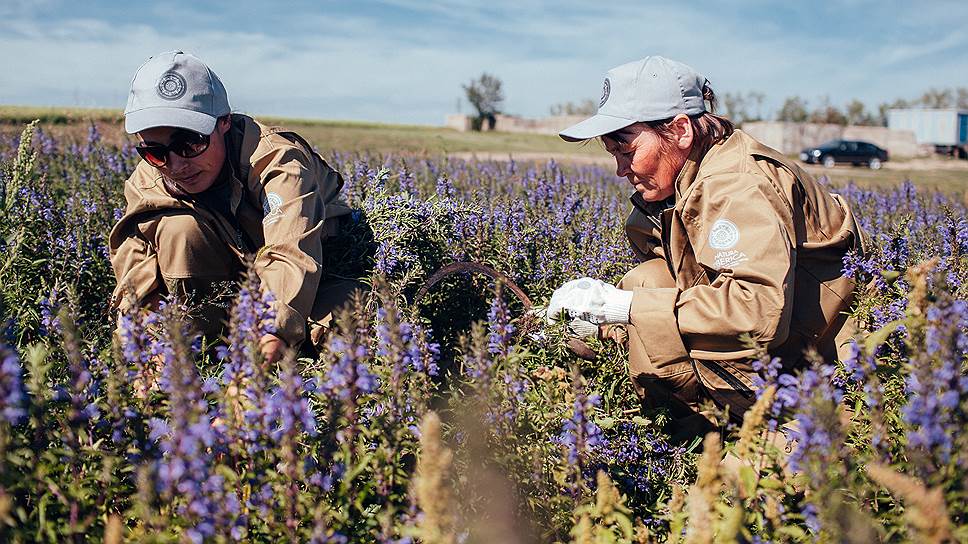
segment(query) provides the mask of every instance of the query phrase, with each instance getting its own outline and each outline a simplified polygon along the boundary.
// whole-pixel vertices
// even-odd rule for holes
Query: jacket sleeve
[[[139,304],[150,295],[157,293],[162,285],[157,255],[154,249],[143,235],[136,214],[132,213],[131,203],[139,199],[130,180],[125,185],[125,196],[128,203],[128,211],[113,228],[109,236],[110,261],[117,281],[110,303],[111,307],[123,312],[128,310],[128,296],[132,295]]]
[[[648,216],[634,207],[625,224],[626,235],[632,249],[639,261],[643,262],[657,258],[662,258],[663,252],[660,236],[660,225],[657,218]]]
[[[658,364],[688,357],[706,360],[730,360],[748,357],[754,351],[743,345],[739,335],[749,332],[757,343],[777,345],[785,340],[789,332],[796,253],[791,237],[792,213],[786,200],[765,177],[749,174],[715,176],[698,180],[683,206],[683,222],[698,263],[705,269],[708,282],[701,281],[686,289],[640,289],[635,291],[630,317],[637,330],[647,331],[649,337],[643,339],[653,363]]]
[[[292,346],[304,339],[306,322],[314,301],[321,274],[323,223],[326,218],[326,205],[318,180],[319,176],[325,177],[324,183],[338,183],[339,174],[321,164],[298,146],[276,146],[262,157],[253,158],[253,169],[260,169],[264,191],[262,196],[264,212],[263,227],[265,244],[258,252],[255,262],[256,270],[265,286],[275,298],[277,334]]]

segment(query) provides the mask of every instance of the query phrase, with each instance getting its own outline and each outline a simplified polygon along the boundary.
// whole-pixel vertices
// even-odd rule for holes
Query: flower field
[[[539,305],[563,282],[586,275],[615,282],[636,263],[622,231],[630,208],[628,183],[600,167],[325,152],[324,156],[346,179],[344,195],[355,210],[340,236],[327,242],[325,269],[333,278],[359,278],[372,287],[339,313],[320,354],[292,354],[277,365],[266,365],[257,353],[258,338],[272,329],[271,294],[261,291],[253,272],[242,281],[225,339],[195,339],[187,327],[193,308],[168,298],[157,312],[133,310],[117,319],[107,307],[114,282],[105,241],[123,206],[122,183],[138,160],[133,148],[105,145],[95,130],[82,142],[59,141],[32,127],[0,144],[0,542],[579,542],[968,542],[968,375],[968,211],[960,196],[921,191],[912,182],[890,190],[833,187],[851,203],[871,239],[871,254],[846,258],[844,266],[860,285],[853,315],[860,329],[847,361],[815,361],[798,376],[778,374],[778,362],[761,357],[759,399],[740,428],[721,419],[721,433],[683,439],[665,411],[642,411],[627,375],[625,347],[612,341],[589,341],[599,356],[591,362],[572,355],[560,327],[536,333],[515,296],[485,275],[451,275],[414,305],[414,293],[440,267],[457,261],[479,261],[505,273]],[[771,439],[782,424],[793,429],[790,448]]]

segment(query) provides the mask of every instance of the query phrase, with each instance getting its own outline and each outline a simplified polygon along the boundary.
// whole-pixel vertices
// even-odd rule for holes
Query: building
[[[878,126],[848,126],[828,124],[763,121],[742,123],[741,129],[765,144],[788,155],[795,156],[804,148],[816,146],[828,141],[838,139],[866,141],[877,145],[886,150],[892,158],[905,157],[914,157],[931,154],[931,150],[919,145],[912,131],[908,130],[899,130]]]
[[[554,135],[568,127],[589,117],[584,115],[572,116],[553,116],[536,119],[523,118],[518,116],[499,114],[495,115],[495,125],[493,130],[502,132],[543,134]],[[462,132],[471,130],[473,118],[475,116],[460,114],[450,114],[446,116],[445,126]]]
[[[956,154],[964,158],[968,153],[968,110],[952,109],[893,109],[888,111],[888,127],[892,129],[913,131],[918,144],[934,146],[937,152]]]

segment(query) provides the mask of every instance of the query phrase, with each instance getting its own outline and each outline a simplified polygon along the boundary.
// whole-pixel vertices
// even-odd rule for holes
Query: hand
[[[599,326],[594,324],[580,319],[570,319],[567,324],[569,332],[574,336],[581,338],[599,335]],[[551,317],[546,308],[537,307],[530,311],[536,318],[544,321],[549,324],[555,323],[558,319]],[[544,330],[539,329],[529,334],[532,339],[538,342],[543,343],[547,341],[547,337]]]
[[[260,340],[260,348],[265,361],[270,364],[273,364],[279,361],[287,348],[286,342],[274,334],[265,334]]]
[[[599,330],[599,326],[584,320],[578,319],[573,319],[568,322],[568,329],[575,336],[581,338],[596,336]]]
[[[557,320],[563,311],[573,320],[580,320],[592,325],[615,323],[628,324],[633,292],[619,289],[600,280],[587,277],[567,282],[553,293],[547,309],[547,321],[552,322]],[[592,334],[597,333],[597,329]]]

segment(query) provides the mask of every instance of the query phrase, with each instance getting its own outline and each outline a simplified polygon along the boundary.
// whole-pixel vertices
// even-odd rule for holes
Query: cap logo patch
[[[739,242],[740,234],[738,227],[733,223],[726,219],[719,219],[713,225],[709,233],[709,245],[713,248],[719,250],[726,250],[735,246]]]
[[[599,108],[601,108],[606,102],[609,97],[610,93],[610,82],[608,78],[604,79],[602,95],[600,102]]]
[[[187,83],[183,76],[173,71],[168,71],[159,78],[156,89],[159,96],[166,100],[177,100],[185,95],[187,88]]]

